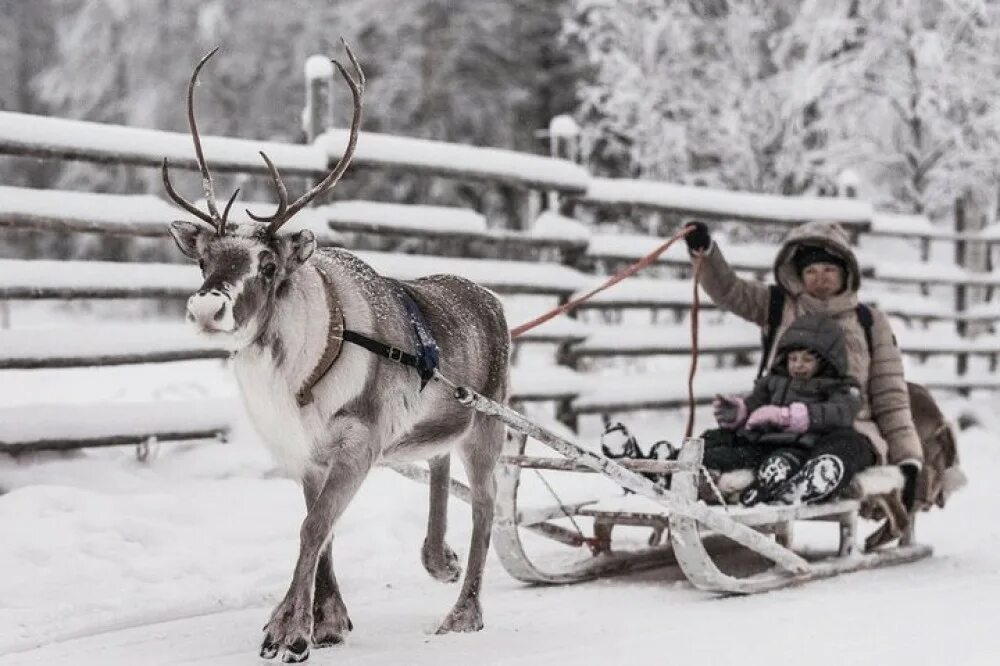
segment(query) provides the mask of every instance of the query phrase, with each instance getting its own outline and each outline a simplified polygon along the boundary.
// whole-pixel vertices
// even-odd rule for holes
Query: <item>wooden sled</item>
[[[912,542],[912,525],[895,546],[868,552],[859,550],[857,528],[861,499],[841,499],[814,505],[764,505],[752,508],[712,506],[696,499],[704,442],[698,438],[686,439],[677,461],[612,460],[577,445],[531,422],[518,412],[459,386],[455,396],[460,402],[505,423],[517,436],[510,439],[498,472],[498,495],[493,538],[496,551],[507,571],[516,579],[531,583],[564,584],[676,563],[687,579],[699,589],[724,594],[748,594],[768,591],[850,572],[915,561],[932,555],[931,547]],[[601,473],[626,489],[657,503],[656,511],[633,512],[601,509],[597,502],[579,502],[538,509],[523,509],[517,504],[522,468]],[[821,557],[800,554],[788,547],[791,524],[803,520],[833,521],[839,525],[839,549]],[[539,535],[570,547],[581,548],[586,555],[546,565],[532,561],[522,543],[523,532]],[[763,557],[764,569],[744,576],[722,572],[716,561],[718,553],[735,550]],[[611,546],[612,529],[621,525],[649,527],[653,532],[649,547],[619,551]],[[542,458],[523,455],[528,436],[553,449],[563,458]],[[671,486],[669,490],[643,476],[641,472],[671,473]],[[585,522],[593,526],[590,537],[553,522],[568,517],[576,527]]]

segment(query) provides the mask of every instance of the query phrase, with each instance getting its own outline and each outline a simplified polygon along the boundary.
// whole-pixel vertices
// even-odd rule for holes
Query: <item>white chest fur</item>
[[[247,413],[256,430],[278,464],[286,474],[294,478],[300,478],[308,465],[313,454],[315,443],[295,401],[294,392],[283,373],[276,369],[269,349],[244,349],[237,358],[234,367]]]

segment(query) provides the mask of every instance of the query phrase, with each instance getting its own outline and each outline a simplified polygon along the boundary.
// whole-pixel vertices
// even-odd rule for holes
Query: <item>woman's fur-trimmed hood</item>
[[[810,222],[793,229],[787,236],[775,259],[774,267],[775,281],[790,294],[797,296],[803,292],[804,287],[792,260],[797,249],[802,246],[814,246],[821,247],[844,260],[848,271],[845,277],[846,290],[855,293],[859,290],[861,282],[861,273],[857,259],[850,245],[850,237],[840,224],[829,222]]]

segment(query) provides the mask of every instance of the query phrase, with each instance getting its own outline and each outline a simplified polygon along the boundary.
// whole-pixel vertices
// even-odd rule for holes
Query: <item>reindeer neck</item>
[[[269,319],[249,352],[242,355],[245,361],[271,365],[276,373],[282,375],[290,389],[296,393],[313,382],[316,374],[325,372],[336,358],[344,324],[355,322],[363,328],[369,328],[372,317],[361,291],[356,284],[358,276],[354,275],[350,268],[317,253],[294,273],[283,287]],[[338,344],[338,349],[331,349],[331,344]]]

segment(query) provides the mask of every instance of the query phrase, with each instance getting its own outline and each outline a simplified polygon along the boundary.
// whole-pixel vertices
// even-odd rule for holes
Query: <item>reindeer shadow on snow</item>
[[[324,179],[292,203],[275,165],[262,153],[278,194],[277,212],[267,217],[249,214],[254,223],[237,225],[226,221],[239,190],[235,191],[220,214],[194,117],[193,92],[200,71],[215,50],[197,64],[187,90],[188,121],[205,190],[207,214],[178,194],[170,182],[166,159],[163,163],[163,183],[170,197],[196,220],[172,222],[170,232],[182,252],[199,263],[205,281],[187,302],[187,319],[201,334],[225,343],[234,353],[233,366],[249,417],[280,465],[302,483],[308,512],[301,526],[299,554],[289,589],[265,626],[260,656],[292,662],[307,660],[310,648],[341,643],[352,627],[333,569],[332,538],[334,525],[375,463],[428,459],[431,483],[427,536],[420,551],[423,564],[433,578],[452,583],[462,576],[457,556],[445,541],[450,451],[456,451],[469,477],[472,500],[473,527],[465,576],[457,601],[437,631],[478,631],[483,625],[479,595],[492,527],[496,489],[494,471],[504,441],[504,424],[459,405],[447,391],[423,389],[439,362],[444,372],[493,400],[504,401],[508,393],[510,338],[501,303],[491,292],[463,278],[443,274],[404,282],[382,276],[344,249],[319,249],[310,230],[279,236],[280,227],[316,197],[332,189],[350,164],[357,143],[366,77],[350,49],[346,49],[357,78],[334,61],[351,90],[354,107],[348,145],[342,157]]]

